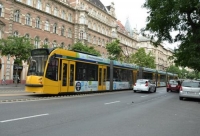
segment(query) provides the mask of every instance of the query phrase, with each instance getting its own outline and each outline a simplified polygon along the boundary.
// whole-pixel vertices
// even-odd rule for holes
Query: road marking
[[[26,119],[38,117],[49,115],[48,113],[44,114],[43,114],[31,116],[19,118],[7,120],[0,121],[2,123],[14,121]]]
[[[143,97],[147,97],[149,95],[142,95],[144,96],[140,96]]]
[[[105,105],[114,104],[115,103],[119,103],[121,101],[115,101],[113,102],[105,103]]]

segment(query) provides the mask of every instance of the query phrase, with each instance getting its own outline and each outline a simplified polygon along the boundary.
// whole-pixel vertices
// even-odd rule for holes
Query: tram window
[[[51,57],[48,63],[46,74],[46,78],[53,80],[58,81],[58,59],[57,59],[53,57]]]
[[[73,86],[74,84],[74,64],[70,64],[70,86]]]
[[[107,67],[107,81],[110,81],[110,67]]]
[[[63,64],[63,68],[62,72],[64,73],[62,73],[63,77],[62,86],[67,86],[67,64]]]
[[[80,62],[76,62],[76,75],[75,80],[78,81],[96,81],[98,80],[97,76],[98,78],[98,72],[97,74],[98,69],[98,65],[85,63]]]

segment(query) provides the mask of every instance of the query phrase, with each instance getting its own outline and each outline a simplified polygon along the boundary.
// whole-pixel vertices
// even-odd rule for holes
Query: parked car
[[[174,91],[179,92],[180,90],[181,85],[181,81],[177,80],[169,80],[169,82],[167,84],[166,91],[169,92],[170,91]]]
[[[133,86],[133,90],[134,92],[141,91],[150,92],[148,93],[153,92],[155,93],[156,91],[156,87],[155,82],[151,81],[153,80],[145,79],[138,79],[134,85]]]
[[[180,89],[179,98],[181,100],[183,100],[183,98],[195,98],[200,99],[200,81],[194,80],[186,80],[184,81],[183,81]]]

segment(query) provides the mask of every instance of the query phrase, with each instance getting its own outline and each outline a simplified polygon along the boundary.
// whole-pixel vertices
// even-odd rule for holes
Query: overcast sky
[[[127,19],[128,17],[132,28],[137,28],[138,32],[141,28],[145,27],[146,23],[147,11],[144,7],[143,9],[142,6],[145,1],[146,0],[99,0],[106,6],[107,6],[111,4],[111,2],[114,2],[115,6],[115,10],[117,19],[121,21],[124,26]]]
[[[132,28],[136,28],[140,33],[140,29],[145,27],[146,25],[146,21],[147,15],[148,17],[147,11],[144,7],[143,9],[142,6],[145,2],[147,0],[99,0],[105,5],[103,6],[107,6],[111,4],[111,2],[114,2],[115,6],[115,11],[117,19],[121,21],[124,26],[127,19],[128,17],[129,19],[129,21]],[[165,42],[164,41],[165,45],[163,46],[168,47],[169,47],[173,49],[175,45],[169,44]]]

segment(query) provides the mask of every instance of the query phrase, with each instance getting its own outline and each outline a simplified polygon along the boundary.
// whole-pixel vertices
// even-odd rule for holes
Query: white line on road
[[[147,97],[149,95],[142,95],[144,96],[140,96],[143,97]]]
[[[14,121],[21,120],[25,119],[38,117],[43,116],[50,115],[47,113],[45,114],[43,114],[31,116],[19,118],[7,120],[0,121],[2,123]]]
[[[117,103],[121,102],[120,101],[117,101],[113,102],[105,103],[105,105]]]

